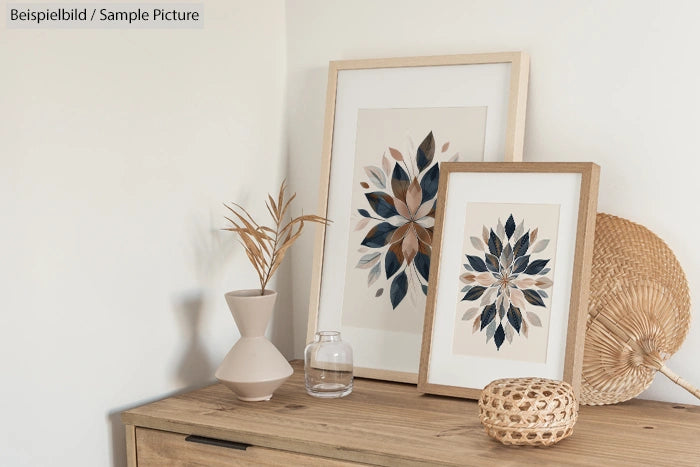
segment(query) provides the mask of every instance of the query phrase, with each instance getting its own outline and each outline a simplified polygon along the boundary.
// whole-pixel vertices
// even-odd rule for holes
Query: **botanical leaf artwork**
[[[389,146],[376,164],[364,167],[366,178],[359,183],[367,203],[357,211],[360,217],[355,230],[367,229],[360,247],[356,268],[368,270],[367,286],[371,287],[382,275],[389,281],[388,298],[384,297],[384,288],[378,289],[375,295],[379,299],[389,300],[394,310],[405,299],[411,289],[427,296],[427,288],[439,174],[439,162],[452,157],[456,160],[458,155],[447,154],[450,142],[442,142],[436,151],[436,141],[431,130],[415,150],[408,153]]]
[[[542,315],[549,312],[545,303],[553,286],[552,275],[552,258],[542,254],[547,248],[550,242],[536,225],[528,225],[527,219],[516,217],[511,213],[497,220],[496,225],[483,225],[480,232],[470,232],[469,243],[473,250],[466,254],[460,279],[462,286],[460,292],[461,302],[467,305],[460,319],[471,322],[472,334],[485,334],[487,344],[492,341],[497,350],[501,350],[502,346],[512,344],[515,339],[527,339],[531,327],[542,327]]]

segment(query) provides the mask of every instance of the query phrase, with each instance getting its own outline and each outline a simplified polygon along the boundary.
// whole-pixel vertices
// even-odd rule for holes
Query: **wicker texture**
[[[677,259],[665,243],[645,227],[615,216],[599,213],[597,219],[584,359],[581,403],[588,405],[612,404],[630,399],[638,395],[650,385],[657,371],[661,371],[677,383],[700,397],[698,390],[665,367],[664,362],[679,349],[688,332],[690,320],[690,298],[686,277]]]
[[[512,378],[496,380],[490,383],[483,389],[479,402],[480,420],[488,435],[506,445],[550,446],[571,435],[578,415],[578,406],[572,387],[565,382],[539,378]]]

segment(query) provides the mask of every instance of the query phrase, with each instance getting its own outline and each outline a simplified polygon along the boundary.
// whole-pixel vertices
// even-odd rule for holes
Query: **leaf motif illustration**
[[[424,294],[425,295],[427,296],[428,292],[428,286],[423,284],[421,284],[421,287]]]
[[[536,260],[530,263],[523,273],[527,274],[534,275],[538,273],[546,266],[549,261],[548,259],[546,260],[540,259],[542,260]]]
[[[391,155],[393,159],[399,162],[403,162],[404,160],[403,156],[400,151],[394,148],[390,147],[389,146],[389,150]]]
[[[375,294],[375,297],[379,297],[383,294],[384,290],[385,289],[381,288],[377,290]]]
[[[447,142],[443,144],[441,150],[442,153],[446,152],[448,150],[450,143],[451,142]]]
[[[482,259],[476,256],[468,255],[467,254],[467,259],[469,263],[474,270],[478,272],[485,272],[488,270],[487,269],[486,265]]]
[[[482,228],[482,239],[484,243],[484,244],[488,244],[489,240],[489,229],[484,225]]]
[[[542,324],[539,317],[534,313],[527,310],[526,315],[528,320],[533,326],[540,327],[542,326]]]
[[[369,273],[368,278],[368,287],[372,285],[380,276],[381,274],[381,269],[380,264],[378,261],[372,268]],[[382,290],[384,289],[379,289]],[[378,296],[380,295],[375,295]]]
[[[538,288],[545,289],[551,287],[553,284],[552,280],[546,277],[541,277],[536,279],[535,284]]]
[[[406,263],[410,265],[418,252],[419,246],[419,242],[414,229],[411,228],[401,243],[403,253]]]
[[[455,153],[447,162],[455,162],[459,160],[459,153]]]
[[[356,268],[364,269],[368,269],[378,263],[381,257],[381,252],[376,252],[374,253],[370,253],[365,255],[361,257],[356,266]]]
[[[505,332],[503,328],[502,324],[499,323],[499,324],[495,331],[494,336],[494,341],[498,350],[499,350],[505,339]]]
[[[515,238],[519,238],[523,235],[524,231],[524,218],[517,226],[513,234],[514,239]]]
[[[537,290],[538,294],[543,298],[548,298],[548,294],[543,290]]]
[[[415,177],[409,186],[406,195],[406,204],[411,214],[416,213],[421,204],[422,200],[422,189],[418,181]]]
[[[476,331],[481,329],[480,324],[480,316],[477,316],[473,324],[472,331],[473,335]]]
[[[382,168],[385,174],[388,175],[391,173],[391,162],[385,153],[382,157]]]
[[[395,277],[392,282],[390,288],[390,298],[393,309],[397,307],[407,294],[408,287],[408,283],[407,278],[405,271],[403,271]]]
[[[431,130],[427,136],[424,139],[419,146],[416,153],[416,161],[419,172],[421,172],[432,163],[434,155],[435,148],[435,144],[434,137],[432,131]]]
[[[514,262],[513,270],[512,272],[516,274],[521,273],[526,269],[529,263],[530,254],[519,258]]]
[[[520,333],[522,320],[522,316],[520,310],[516,307],[511,304],[508,309],[507,316],[508,321],[517,332]]]
[[[410,180],[408,175],[399,164],[395,164],[392,174],[391,184],[393,193],[396,198],[402,200],[404,203],[406,200],[406,193],[410,184]]]
[[[361,218],[357,223],[354,230],[357,231],[362,230],[368,224],[370,219],[368,218]]]
[[[460,292],[463,293],[465,293],[472,287],[468,285],[462,288]]]
[[[417,270],[421,277],[427,281],[428,281],[429,277],[430,263],[430,256],[422,251],[420,248],[418,253],[414,259],[414,264]]]
[[[528,325],[526,321],[524,320],[522,320],[520,332],[520,334],[527,338],[528,336]]]
[[[500,304],[502,305],[498,308],[498,315],[500,320],[501,320],[505,317],[506,313],[506,310],[504,304]]]
[[[363,209],[358,209],[358,212],[361,216],[366,217],[371,217],[371,215],[367,210]]]
[[[499,272],[499,259],[495,256],[488,253],[485,253],[485,262],[487,269],[491,271],[492,272]]]
[[[535,244],[533,248],[533,253],[539,253],[546,249],[549,243],[549,239],[543,239]]]
[[[509,267],[512,262],[514,257],[512,248],[510,243],[506,243],[506,245],[503,250],[500,256],[500,264],[504,269]]]
[[[483,251],[484,249],[484,243],[478,237],[472,236],[471,235],[470,240],[473,246],[478,250]]]
[[[542,297],[538,294],[536,290],[531,289],[527,289],[522,292],[526,300],[531,304],[537,306],[545,307]]]
[[[486,335],[487,339],[486,342],[488,343],[494,336],[496,329],[496,321],[492,321],[489,324],[486,328]]]
[[[484,308],[481,314],[481,329],[482,329],[491,323],[494,319],[496,315],[496,307],[494,303],[485,307]]]
[[[467,310],[466,310],[461,319],[467,321],[472,319],[476,316],[479,311],[479,309],[475,307]]]
[[[529,233],[525,233],[525,234],[518,238],[518,239],[514,244],[513,248],[514,256],[517,259],[526,254],[529,247]]]
[[[526,300],[523,293],[520,289],[514,288],[510,290],[510,302],[515,306],[521,309],[524,309],[526,305]]]
[[[539,275],[544,275],[548,274],[551,270],[551,268],[547,268],[543,269],[543,270],[539,272]]]
[[[506,321],[506,325],[504,326],[505,332],[505,336],[508,343],[512,343],[513,338],[514,334],[514,331],[512,327],[509,322]]]
[[[493,302],[494,301],[497,290],[496,288],[489,288],[483,295],[481,299],[480,306],[484,306]]]
[[[371,208],[381,217],[387,219],[398,214],[394,204],[394,198],[383,192],[373,192],[369,193],[366,193],[365,196]]]
[[[365,247],[361,247],[357,249],[357,252],[361,253],[365,253],[369,251],[369,248]]]
[[[387,279],[391,278],[400,268],[404,261],[404,257],[401,245],[401,242],[392,243],[386,253],[384,262],[385,266],[385,273]]]
[[[498,258],[500,257],[503,248],[502,243],[498,235],[491,229],[489,237],[488,247],[491,254]],[[500,220],[499,223],[500,226]]]
[[[476,277],[474,273],[468,272],[461,275],[460,276],[460,280],[466,284],[471,284],[476,281],[475,280]]]
[[[438,190],[439,178],[439,164],[436,163],[423,175],[420,184],[422,191],[422,196],[421,203],[424,203],[435,198]]]
[[[530,240],[531,244],[534,244],[536,241],[538,234],[538,228],[536,228],[532,230],[530,234]]]
[[[373,166],[368,166],[363,168],[370,181],[379,188],[383,189],[386,188],[386,178],[384,173],[379,167]]]
[[[464,263],[463,266],[466,270],[472,272],[474,271],[472,267],[468,263]]]
[[[370,187],[368,183],[364,182],[360,182],[360,186],[364,189],[368,189]]]
[[[393,233],[397,228],[388,222],[383,222],[370,229],[361,243],[361,245],[373,248],[380,248],[387,244]]]
[[[473,301],[478,299],[482,296],[486,289],[486,287],[480,286],[474,286],[467,292],[463,299],[464,300]]]
[[[512,236],[515,230],[516,225],[512,214],[511,214],[507,220],[505,226],[505,232],[507,236],[509,240]]]
[[[497,236],[498,234],[499,239],[505,239],[505,230],[500,218],[499,217],[496,232]]]

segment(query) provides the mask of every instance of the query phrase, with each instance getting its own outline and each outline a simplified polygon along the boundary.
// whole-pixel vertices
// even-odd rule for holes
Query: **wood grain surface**
[[[188,393],[172,397],[124,412],[121,417],[125,424],[185,434],[190,434],[251,444],[257,446],[350,461],[383,465],[498,465],[655,465],[700,466],[700,407],[695,406],[636,400],[612,406],[582,407],[573,436],[550,448],[506,447],[488,437],[479,423],[477,403],[473,401],[419,394],[413,385],[356,378],[353,393],[345,398],[324,400],[308,396],[304,390],[303,363],[294,362],[295,374],[266,402],[241,402],[223,385],[217,384]]]

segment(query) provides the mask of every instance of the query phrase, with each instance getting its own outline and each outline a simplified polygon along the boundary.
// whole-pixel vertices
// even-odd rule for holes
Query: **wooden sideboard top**
[[[386,465],[438,463],[458,465],[479,465],[496,462],[502,465],[545,464],[574,465],[700,465],[700,406],[637,400],[615,405],[595,407],[581,406],[578,421],[571,437],[550,448],[506,447],[488,437],[479,422],[477,402],[472,401],[419,394],[413,385],[355,378],[353,394],[341,399],[319,399],[307,395],[304,388],[303,362],[293,362],[294,374],[267,402],[241,402],[225,386],[218,384],[168,398],[126,411],[121,415],[124,424],[228,440],[327,457]]]

